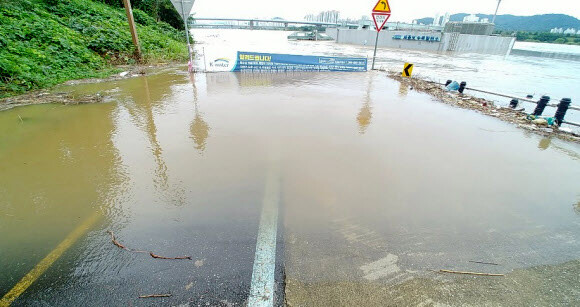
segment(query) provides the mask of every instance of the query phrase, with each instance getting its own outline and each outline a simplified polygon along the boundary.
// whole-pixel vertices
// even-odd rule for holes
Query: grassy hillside
[[[537,32],[548,31],[553,28],[580,28],[580,20],[571,16],[563,14],[542,14],[544,15],[525,16],[503,15],[498,15],[496,19],[496,29],[504,31],[520,31]],[[450,15],[450,21],[462,21],[464,17],[470,15],[465,13],[463,13]],[[416,21],[425,24],[432,24],[434,18],[423,18]],[[494,15],[478,14],[475,15],[481,18],[487,18],[491,21]]]
[[[88,0],[0,0],[0,98],[33,89],[46,87],[72,79],[104,76],[112,72],[112,64],[135,64],[134,50],[124,10],[100,2]],[[164,22],[158,22],[147,14],[139,10],[134,10],[135,19],[138,24],[138,31],[145,62],[163,62],[187,59],[187,51],[184,34]]]

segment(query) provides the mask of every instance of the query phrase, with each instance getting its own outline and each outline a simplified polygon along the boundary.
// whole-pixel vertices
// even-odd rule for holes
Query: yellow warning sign
[[[378,0],[378,1],[373,10],[373,12],[391,13],[389,12],[391,12],[388,0]]]
[[[409,63],[405,63],[404,66],[404,68],[402,74],[403,77],[410,77],[412,76],[412,72],[413,70],[414,64]]]

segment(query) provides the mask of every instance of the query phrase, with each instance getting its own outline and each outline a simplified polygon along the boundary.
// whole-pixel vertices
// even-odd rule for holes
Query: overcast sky
[[[269,0],[244,0],[234,1],[196,0],[192,11],[197,17],[252,18],[265,18],[280,17],[290,20],[302,20],[304,16],[310,13],[314,14],[326,10],[340,10],[342,18],[349,17],[358,19],[363,15],[369,15],[377,0],[295,0],[291,1]],[[392,12],[390,21],[400,21],[407,22],[424,17],[433,17],[438,13],[482,13],[493,14],[497,4],[497,0],[389,0]],[[553,13],[561,13],[580,18],[580,4],[575,0],[552,0],[548,1],[530,0],[502,0],[498,14],[507,14],[527,16],[531,15]]]

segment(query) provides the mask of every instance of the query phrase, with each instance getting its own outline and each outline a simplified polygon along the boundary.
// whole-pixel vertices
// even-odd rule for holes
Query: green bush
[[[566,43],[567,41],[567,39],[563,38],[559,38],[555,40],[554,43],[561,44]]]
[[[72,79],[103,76],[113,69],[111,64],[130,64],[136,62],[133,57],[134,49],[124,10],[89,0],[0,0],[0,98],[28,90],[50,86]],[[185,60],[187,56],[183,33],[162,22],[158,22],[147,14],[139,10],[134,11],[143,57],[147,62]]]

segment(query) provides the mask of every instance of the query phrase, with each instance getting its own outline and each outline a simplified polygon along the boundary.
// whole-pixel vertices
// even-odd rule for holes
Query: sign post
[[[377,4],[373,7],[372,14],[373,18],[376,28],[377,33],[376,36],[374,50],[372,66],[371,70],[375,70],[375,62],[378,42],[379,34],[389,18],[391,14],[390,6],[387,0],[378,0]]]
[[[193,59],[190,42],[189,35],[190,35],[188,25],[188,19],[195,1],[196,0],[171,0],[172,3],[176,10],[182,18],[184,22],[184,25],[186,33],[187,44],[189,59],[189,70],[191,73],[193,63]]]

